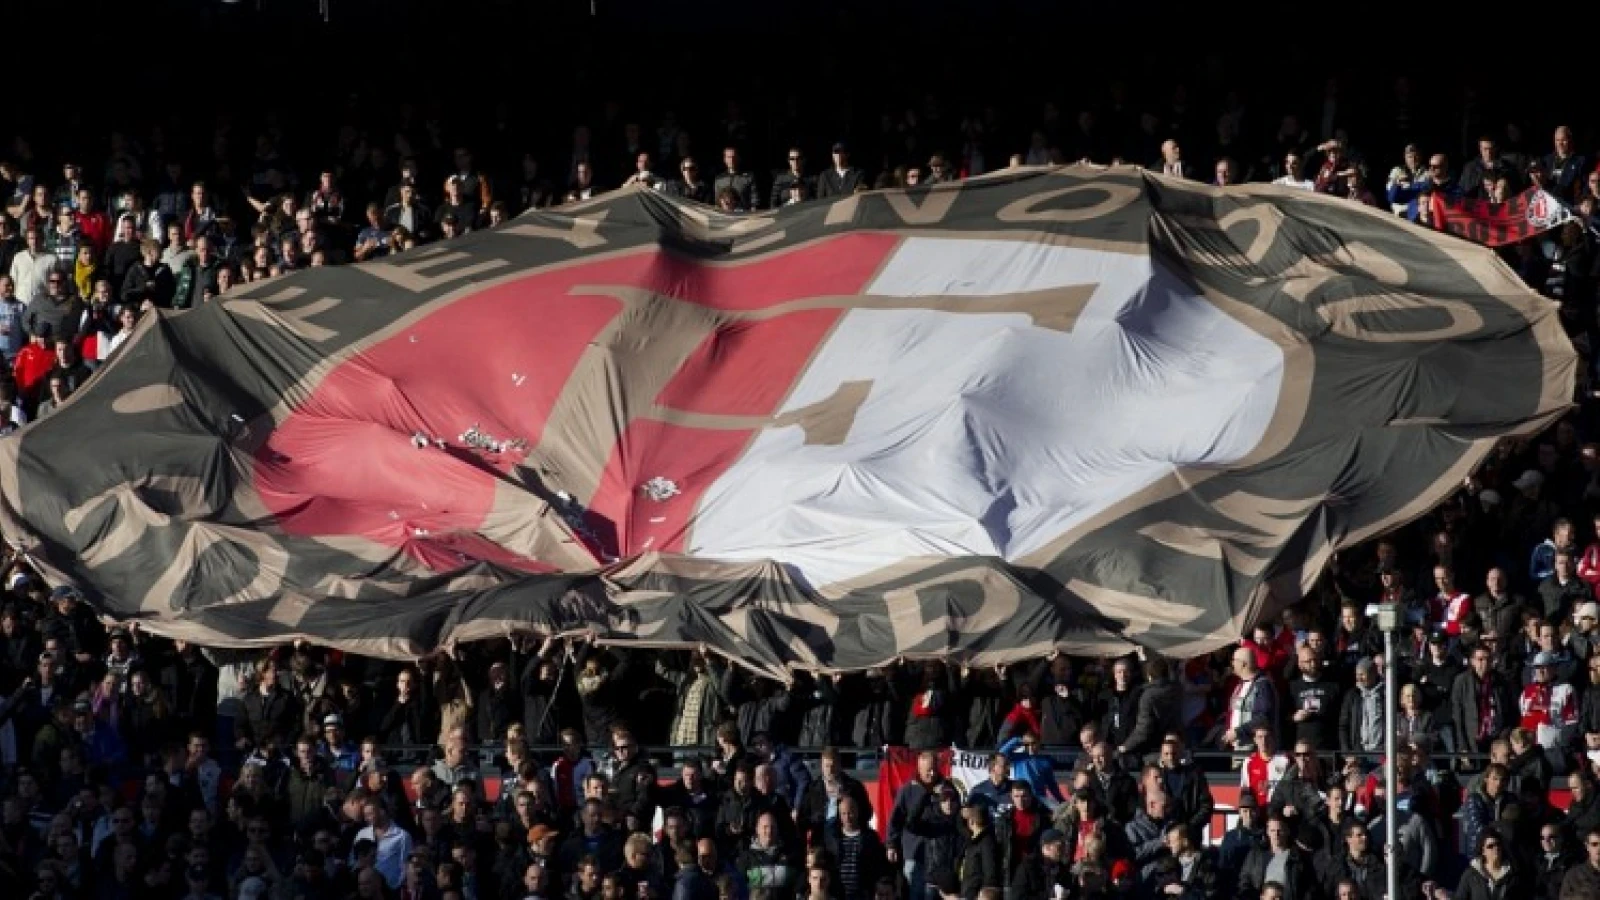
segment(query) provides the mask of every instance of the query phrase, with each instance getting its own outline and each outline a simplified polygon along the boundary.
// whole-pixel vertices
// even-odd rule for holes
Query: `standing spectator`
[[[45,294],[49,276],[58,271],[56,256],[48,251],[43,231],[38,226],[24,231],[25,248],[14,255],[9,271],[18,299],[25,303],[30,303]]]
[[[1233,673],[1237,679],[1228,703],[1224,726],[1219,741],[1222,748],[1248,754],[1253,748],[1252,743],[1256,725],[1275,723],[1277,707],[1275,689],[1270,679],[1257,668],[1255,654],[1248,648],[1240,646],[1233,651],[1232,660]]]
[[[1455,745],[1457,753],[1472,754],[1486,753],[1491,742],[1513,725],[1515,713],[1509,685],[1500,672],[1492,668],[1492,654],[1489,648],[1481,644],[1471,650],[1468,669],[1457,676],[1451,687],[1449,701],[1455,733]]]
[[[355,844],[358,849],[363,841],[370,841],[375,855],[373,867],[391,889],[398,888],[402,879],[404,863],[411,855],[413,842],[411,836],[394,822],[385,803],[381,799],[367,799],[362,805],[361,812],[366,825],[355,834]],[[351,854],[351,866],[357,866],[359,849]]]
[[[1287,756],[1277,752],[1274,732],[1270,725],[1260,724],[1253,729],[1253,751],[1245,760],[1241,768],[1241,793],[1248,792],[1254,794],[1258,808],[1267,809],[1278,785],[1289,772],[1290,762]]]
[[[732,191],[736,196],[739,208],[746,211],[759,209],[759,194],[754,176],[742,168],[738,148],[728,145],[723,151],[723,169],[715,178],[713,184],[713,193],[719,196],[726,190]]]
[[[1590,168],[1587,157],[1575,152],[1571,129],[1563,124],[1555,129],[1552,144],[1552,152],[1543,157],[1543,168],[1547,175],[1552,193],[1562,200],[1571,202],[1577,199],[1577,192]]]
[[[821,198],[847,196],[855,193],[859,187],[864,187],[864,176],[861,170],[851,166],[849,150],[843,142],[835,142],[831,151],[833,166],[825,170],[818,176],[816,184],[816,197]]]
[[[1352,757],[1383,752],[1387,724],[1385,716],[1384,689],[1373,660],[1364,657],[1355,665],[1355,686],[1345,694],[1340,714],[1339,733],[1339,750]]]
[[[917,756],[917,776],[902,786],[897,793],[890,815],[886,853],[888,862],[899,867],[909,886],[912,897],[921,897],[924,891],[925,871],[921,845],[923,838],[907,827],[912,813],[921,806],[925,796],[937,788],[943,780],[937,770],[937,760],[933,751],[923,751]]]

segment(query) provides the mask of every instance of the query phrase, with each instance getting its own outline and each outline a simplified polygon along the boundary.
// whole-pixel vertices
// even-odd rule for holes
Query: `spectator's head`
[[[1231,661],[1233,673],[1243,680],[1253,679],[1257,673],[1257,669],[1254,652],[1250,649],[1245,647],[1238,647],[1233,652]]]
[[[715,874],[719,868],[719,859],[715,842],[707,837],[697,840],[695,848],[696,862],[705,874]]]
[[[1170,804],[1169,799],[1164,791],[1157,791],[1145,795],[1145,814],[1153,821],[1158,823],[1164,821],[1169,813]]]
[[[571,728],[564,728],[559,733],[559,741],[563,755],[570,761],[575,761],[582,755],[584,748],[582,738],[576,730]]]
[[[1485,634],[1480,640],[1478,646],[1474,647],[1469,658],[1469,662],[1472,670],[1479,679],[1483,679],[1489,676],[1493,650],[1495,643],[1492,635]]]
[[[1028,782],[1020,780],[1013,780],[1010,785],[1010,792],[1011,805],[1020,810],[1031,810],[1034,805],[1034,796],[1032,788]]]
[[[624,729],[617,729],[612,736],[612,749],[620,765],[626,765],[634,761],[637,756],[639,748],[638,743],[631,731]]]
[[[585,834],[592,835],[599,834],[604,825],[604,816],[605,806],[602,800],[592,798],[585,800],[581,810],[580,817]]]
[[[838,813],[842,826],[848,831],[853,831],[861,827],[861,812],[856,798],[852,795],[846,793],[838,802]]]
[[[1239,827],[1246,830],[1253,830],[1257,828],[1260,822],[1260,812],[1254,792],[1247,790],[1241,790],[1239,797],[1237,811],[1239,822]]]
[[[381,830],[389,827],[391,820],[385,803],[381,798],[373,797],[367,797],[362,804],[362,816],[367,825]]]
[[[1358,859],[1364,857],[1369,850],[1370,837],[1365,823],[1353,818],[1344,825],[1343,836],[1346,848],[1350,856]]]
[[[755,827],[755,840],[758,846],[765,847],[777,846],[779,838],[777,818],[772,811],[765,811],[758,816]]]
[[[1269,845],[1274,851],[1286,850],[1292,846],[1293,830],[1288,820],[1278,814],[1270,814],[1267,819],[1265,830]]]

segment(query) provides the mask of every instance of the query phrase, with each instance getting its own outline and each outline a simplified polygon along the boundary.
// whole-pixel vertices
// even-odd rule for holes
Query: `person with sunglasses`
[[[1586,859],[1568,870],[1562,879],[1559,896],[1560,900],[1576,900],[1588,897],[1600,897],[1600,826],[1590,829],[1583,834],[1583,843]]]
[[[1533,886],[1515,861],[1510,842],[1498,828],[1484,830],[1477,844],[1477,852],[1460,879],[1455,896],[1457,900],[1506,900],[1528,896]]]

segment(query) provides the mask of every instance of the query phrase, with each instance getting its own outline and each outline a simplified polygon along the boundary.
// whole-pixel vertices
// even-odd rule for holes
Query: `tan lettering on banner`
[[[484,259],[434,275],[425,274],[426,270],[463,262],[473,258],[470,254],[438,247],[405,254],[397,258],[402,261],[379,261],[368,264],[365,271],[392,284],[417,293],[426,292],[447,284],[468,279],[509,266],[509,262],[499,259]],[[510,226],[513,228],[538,226]]]
[[[1004,625],[1020,611],[1022,598],[1017,584],[998,574],[969,569],[936,577],[910,588],[899,588],[885,591],[883,597],[896,645],[893,649],[895,655],[907,652],[942,634],[956,633],[968,636],[982,636]],[[982,598],[977,611],[969,617],[951,613],[949,601],[945,600],[947,613],[928,620],[923,617],[921,595],[926,592],[948,593],[948,585],[975,584],[982,590]]]
[[[321,343],[338,336],[338,331],[311,322],[310,318],[334,309],[343,302],[338,298],[325,296],[303,306],[288,309],[280,305],[287,300],[296,298],[305,292],[299,288],[291,288],[277,294],[257,299],[243,298],[227,301],[229,310],[237,315],[287,330],[313,342]]]
[[[1136,185],[1095,182],[1078,184],[1032,194],[1018,199],[1001,208],[994,217],[999,221],[1009,223],[1023,223],[1046,222],[1073,223],[1102,217],[1140,200],[1142,196],[1142,188]],[[1103,196],[1099,201],[1081,208],[1053,209],[1040,210],[1035,208],[1049,201],[1081,194]]]
[[[924,200],[919,204],[906,193],[893,192],[883,195],[888,205],[905,225],[933,225],[942,222],[953,207],[961,192],[959,183],[949,187],[935,186],[929,190]]]
[[[551,226],[520,221],[502,228],[498,233],[537,239],[550,239],[562,241],[579,250],[588,250],[608,244],[607,239],[599,233],[599,229],[609,214],[610,209],[602,209],[589,216],[579,216],[571,218],[572,226],[564,229]]]
[[[1241,529],[1213,529],[1170,521],[1154,523],[1139,530],[1141,535],[1178,552],[1209,559],[1225,559],[1232,570],[1252,578],[1259,575],[1270,560],[1270,551],[1286,543],[1306,515],[1326,498],[1321,496],[1295,500],[1270,498],[1235,490],[1216,501],[1211,507]],[[1264,553],[1258,555],[1245,548],[1256,548]]]

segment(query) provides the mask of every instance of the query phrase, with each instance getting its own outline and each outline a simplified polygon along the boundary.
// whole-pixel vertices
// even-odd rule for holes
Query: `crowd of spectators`
[[[303,268],[377,259],[631,183],[739,213],[881,187],[928,185],[1016,165],[1125,162],[1221,185],[1267,181],[1384,207],[1427,228],[1438,198],[1501,199],[1534,185],[1573,206],[1577,223],[1501,252],[1527,283],[1555,300],[1585,363],[1574,413],[1536,439],[1505,442],[1453,498],[1413,527],[1335,558],[1316,591],[1234,647],[1189,660],[1048,658],[998,671],[919,661],[851,675],[763,680],[704,652],[628,650],[589,637],[499,639],[401,665],[300,644],[252,654],[213,651],[101,622],[70,588],[49,589],[17,559],[8,566],[0,625],[0,865],[19,890],[38,897],[428,900],[702,898],[1181,898],[1185,900],[1379,900],[1386,852],[1399,857],[1403,897],[1600,899],[1600,506],[1600,451],[1589,384],[1597,263],[1588,235],[1600,174],[1569,128],[1551,122],[1540,147],[1515,124],[1445,140],[1424,131],[1402,80],[1380,126],[1351,130],[1336,83],[1314,105],[1261,126],[1232,93],[1205,114],[1179,90],[1141,114],[1115,86],[1108,101],[1069,118],[1051,103],[1021,129],[987,106],[952,115],[931,98],[883,119],[873,134],[814,141],[779,112],[758,126],[732,101],[690,129],[668,111],[631,119],[613,104],[554,143],[532,146],[510,110],[463,130],[405,103],[390,122],[351,112],[320,153],[276,119],[249,133],[221,115],[211,133],[183,143],[160,127],[108,133],[46,160],[21,136],[0,152],[0,347],[12,379],[0,382],[7,432],[48,414],[83,384],[151,309],[192,309],[243,284]],[[886,744],[993,751],[989,781],[959,791],[927,755],[887,809],[852,774]],[[1381,754],[1390,729],[1398,738],[1398,844],[1386,850]],[[1370,619],[1376,604],[1397,603],[1405,626],[1391,659]],[[1218,830],[1208,780],[1238,780],[1239,810]],[[1399,685],[1400,714],[1385,720],[1384,680]],[[1557,810],[1549,789],[1565,783],[1571,804]],[[788,149],[748,160],[751,145]]]

